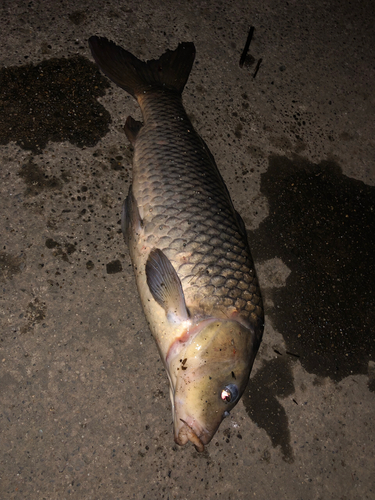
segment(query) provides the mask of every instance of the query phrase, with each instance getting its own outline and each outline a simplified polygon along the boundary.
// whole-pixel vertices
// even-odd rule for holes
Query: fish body
[[[239,400],[247,384],[263,331],[263,313],[262,300],[243,221],[234,208],[229,193],[206,144],[194,129],[183,106],[181,95],[194,61],[195,49],[193,43],[182,43],[173,51],[168,51],[157,60],[143,62],[105,38],[91,37],[89,43],[94,59],[107,76],[137,99],[143,115],[143,124],[128,116],[125,127],[126,134],[134,146],[133,173],[132,185],[123,206],[122,229],[129,248],[142,305],[168,375],[174,423],[174,439],[181,446],[190,440],[200,452],[211,440],[222,420]]]

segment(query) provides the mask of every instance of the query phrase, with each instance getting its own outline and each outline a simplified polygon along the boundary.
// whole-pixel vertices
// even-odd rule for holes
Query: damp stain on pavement
[[[45,242],[45,246],[52,251],[53,256],[61,258],[61,259],[66,262],[70,262],[68,256],[74,253],[77,249],[75,245],[70,243],[65,243],[63,249],[61,244],[51,238],[48,238]]]
[[[8,280],[13,278],[17,274],[22,272],[26,267],[26,256],[22,253],[18,255],[12,255],[4,251],[0,251],[0,282]]]
[[[259,427],[264,429],[270,438],[273,447],[280,446],[283,458],[288,463],[293,463],[294,459],[293,450],[290,441],[290,433],[287,413],[277,398],[284,398],[294,393],[294,383],[292,371],[292,361],[285,356],[281,356],[268,361],[264,361],[261,367],[251,379],[245,392],[243,397],[243,401],[246,411],[250,417]]]
[[[46,60],[37,65],[30,64],[22,66],[7,67],[0,69],[0,144],[4,145],[14,140],[19,146],[36,154],[40,153],[46,146],[49,141],[60,142],[67,141],[80,147],[93,147],[108,132],[111,119],[107,110],[97,101],[98,97],[103,96],[109,85],[108,81],[101,75],[94,64],[82,56]]]
[[[266,174],[261,177],[261,191],[269,200],[269,215],[257,230],[248,233],[255,260],[265,260],[278,257],[292,270],[284,287],[265,291],[273,301],[274,307],[267,311],[275,328],[283,335],[287,350],[296,354],[307,372],[339,381],[350,375],[367,373],[375,358],[375,338],[372,333],[375,320],[375,261],[374,257],[375,239],[375,188],[343,175],[339,165],[331,161],[323,161],[317,165],[297,156],[292,159],[280,156],[271,156]]]
[[[32,197],[37,195],[44,190],[48,189],[51,190],[61,190],[62,184],[61,180],[53,176],[50,177],[41,167],[34,163],[30,157],[27,162],[28,163],[23,164],[21,168],[18,173],[19,177],[23,179],[27,187],[24,192],[24,195]]]

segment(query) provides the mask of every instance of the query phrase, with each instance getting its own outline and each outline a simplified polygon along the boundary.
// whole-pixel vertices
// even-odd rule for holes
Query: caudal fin
[[[119,86],[135,97],[151,88],[166,88],[181,94],[189,76],[195,57],[195,48],[193,43],[180,43],[174,51],[168,50],[157,60],[152,60],[145,62],[141,61],[129,52],[118,46],[108,39],[92,36],[89,40],[89,44],[93,57],[103,73]]]

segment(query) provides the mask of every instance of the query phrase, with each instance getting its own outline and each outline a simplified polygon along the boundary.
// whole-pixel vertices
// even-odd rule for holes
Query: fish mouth
[[[202,441],[198,436],[192,427],[184,420],[180,418],[180,420],[183,424],[179,431],[178,436],[175,437],[175,442],[181,446],[185,445],[188,441],[192,442],[198,452],[204,452],[204,445]]]

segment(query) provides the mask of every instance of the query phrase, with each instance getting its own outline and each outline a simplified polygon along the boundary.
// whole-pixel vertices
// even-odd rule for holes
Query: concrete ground
[[[213,499],[362,500],[375,498],[375,469],[374,210],[375,192],[374,133],[375,126],[374,5],[370,0],[358,2],[317,0],[248,2],[196,1],[191,2],[64,0],[1,0],[0,99],[0,328],[0,499]],[[194,125],[212,150],[238,210],[245,220],[264,296],[266,316],[265,336],[245,395],[201,455],[190,445],[180,448],[173,441],[167,378],[142,312],[119,222],[121,205],[130,184],[132,151],[122,131],[127,115],[141,116],[134,100],[101,76],[93,65],[86,40],[93,34],[109,37],[141,58],[153,58],[182,41],[194,41],[198,53],[183,99]],[[251,24],[256,30],[243,68],[238,64]]]

